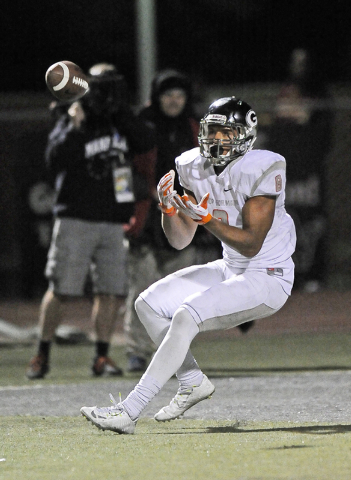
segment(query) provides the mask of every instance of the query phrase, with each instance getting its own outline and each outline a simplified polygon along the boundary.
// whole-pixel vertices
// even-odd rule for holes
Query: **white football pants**
[[[191,342],[199,331],[219,330],[234,327],[242,323],[272,315],[284,305],[288,297],[280,283],[274,276],[268,275],[266,270],[245,271],[237,274],[226,266],[222,259],[204,265],[189,267],[168,276],[152,285],[139,296],[135,305],[139,318],[153,341],[161,346],[156,353],[146,373],[158,381],[161,386],[176,372],[180,383],[188,384],[188,380],[199,376],[199,368],[189,349]]]

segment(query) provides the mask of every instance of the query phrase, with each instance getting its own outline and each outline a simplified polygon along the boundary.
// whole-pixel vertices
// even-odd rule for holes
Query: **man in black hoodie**
[[[62,304],[70,297],[83,296],[87,278],[90,272],[93,292],[92,318],[96,335],[96,351],[92,367],[93,375],[111,374],[120,376],[123,371],[107,356],[118,308],[124,301],[127,287],[125,232],[132,238],[142,230],[150,202],[145,177],[134,160],[136,154],[144,153],[153,148],[154,142],[152,130],[133,114],[126,100],[127,89],[123,77],[118,74],[114,66],[109,64],[97,64],[90,69],[89,91],[82,99],[69,107],[68,112],[59,118],[49,136],[46,152],[46,160],[54,181],[57,195],[54,211],[55,221],[45,274],[49,282],[49,287],[42,300],[39,317],[39,342],[37,353],[31,360],[26,372],[28,379],[42,378],[49,372],[49,355],[55,331],[62,319]]]
[[[147,360],[152,354],[155,348],[139,319],[135,311],[134,303],[140,292],[159,279],[179,269],[196,263],[196,248],[192,245],[183,250],[179,251],[170,246],[164,234],[161,224],[161,212],[158,206],[157,183],[161,177],[174,168],[175,158],[185,151],[198,146],[199,124],[192,109],[192,86],[190,81],[185,75],[173,70],[166,70],[159,73],[154,79],[151,86],[151,104],[140,111],[139,118],[145,121],[154,131],[156,139],[156,147],[146,155],[141,155],[140,163],[151,166],[153,170],[152,176],[149,182],[153,187],[149,193],[152,201],[147,222],[143,231],[139,237],[130,239],[129,272],[129,286],[126,304],[125,325],[125,331],[127,343],[127,355],[129,359],[128,371],[144,371],[147,366]],[[174,188],[180,192],[181,188],[176,177]]]

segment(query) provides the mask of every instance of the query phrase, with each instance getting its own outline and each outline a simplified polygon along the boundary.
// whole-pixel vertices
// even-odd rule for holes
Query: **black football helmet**
[[[199,142],[201,154],[210,160],[213,165],[220,166],[225,166],[233,160],[243,155],[252,148],[257,136],[257,116],[253,109],[245,102],[232,96],[218,99],[209,106],[208,111],[200,121]],[[225,139],[219,139],[209,138],[209,127],[212,125],[223,126],[231,129],[232,133],[231,138]],[[224,153],[224,146],[226,151],[229,147],[229,151]]]
[[[108,116],[117,113],[121,105],[126,102],[127,94],[127,86],[123,75],[118,74],[115,66],[107,63],[102,63],[92,66],[89,70],[89,89],[85,96],[82,98],[82,102],[88,111],[97,116]]]

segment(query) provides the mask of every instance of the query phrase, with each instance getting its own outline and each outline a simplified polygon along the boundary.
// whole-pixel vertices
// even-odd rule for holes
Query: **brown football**
[[[49,90],[57,99],[68,102],[70,101],[74,101],[82,97],[88,90],[89,86],[87,77],[79,66],[70,61],[60,61],[49,67],[46,73],[45,78],[46,83]]]

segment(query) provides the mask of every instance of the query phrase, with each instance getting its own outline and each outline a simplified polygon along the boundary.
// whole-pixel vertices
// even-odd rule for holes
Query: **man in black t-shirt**
[[[49,355],[55,332],[62,319],[61,306],[67,299],[84,295],[86,281],[90,273],[93,297],[92,319],[94,324],[96,337],[96,353],[92,367],[93,375],[122,375],[122,370],[107,356],[118,310],[124,300],[127,287],[125,235],[137,237],[143,227],[150,202],[146,178],[134,161],[135,154],[143,154],[154,147],[152,130],[133,114],[126,101],[127,93],[124,78],[118,74],[114,66],[109,64],[97,64],[90,69],[89,91],[80,101],[73,103],[57,121],[49,137],[45,155],[55,186],[57,196],[54,208],[54,228],[45,273],[50,284],[41,304],[39,319],[40,334],[37,353],[31,360],[26,372],[28,379],[42,378],[49,372]]]

